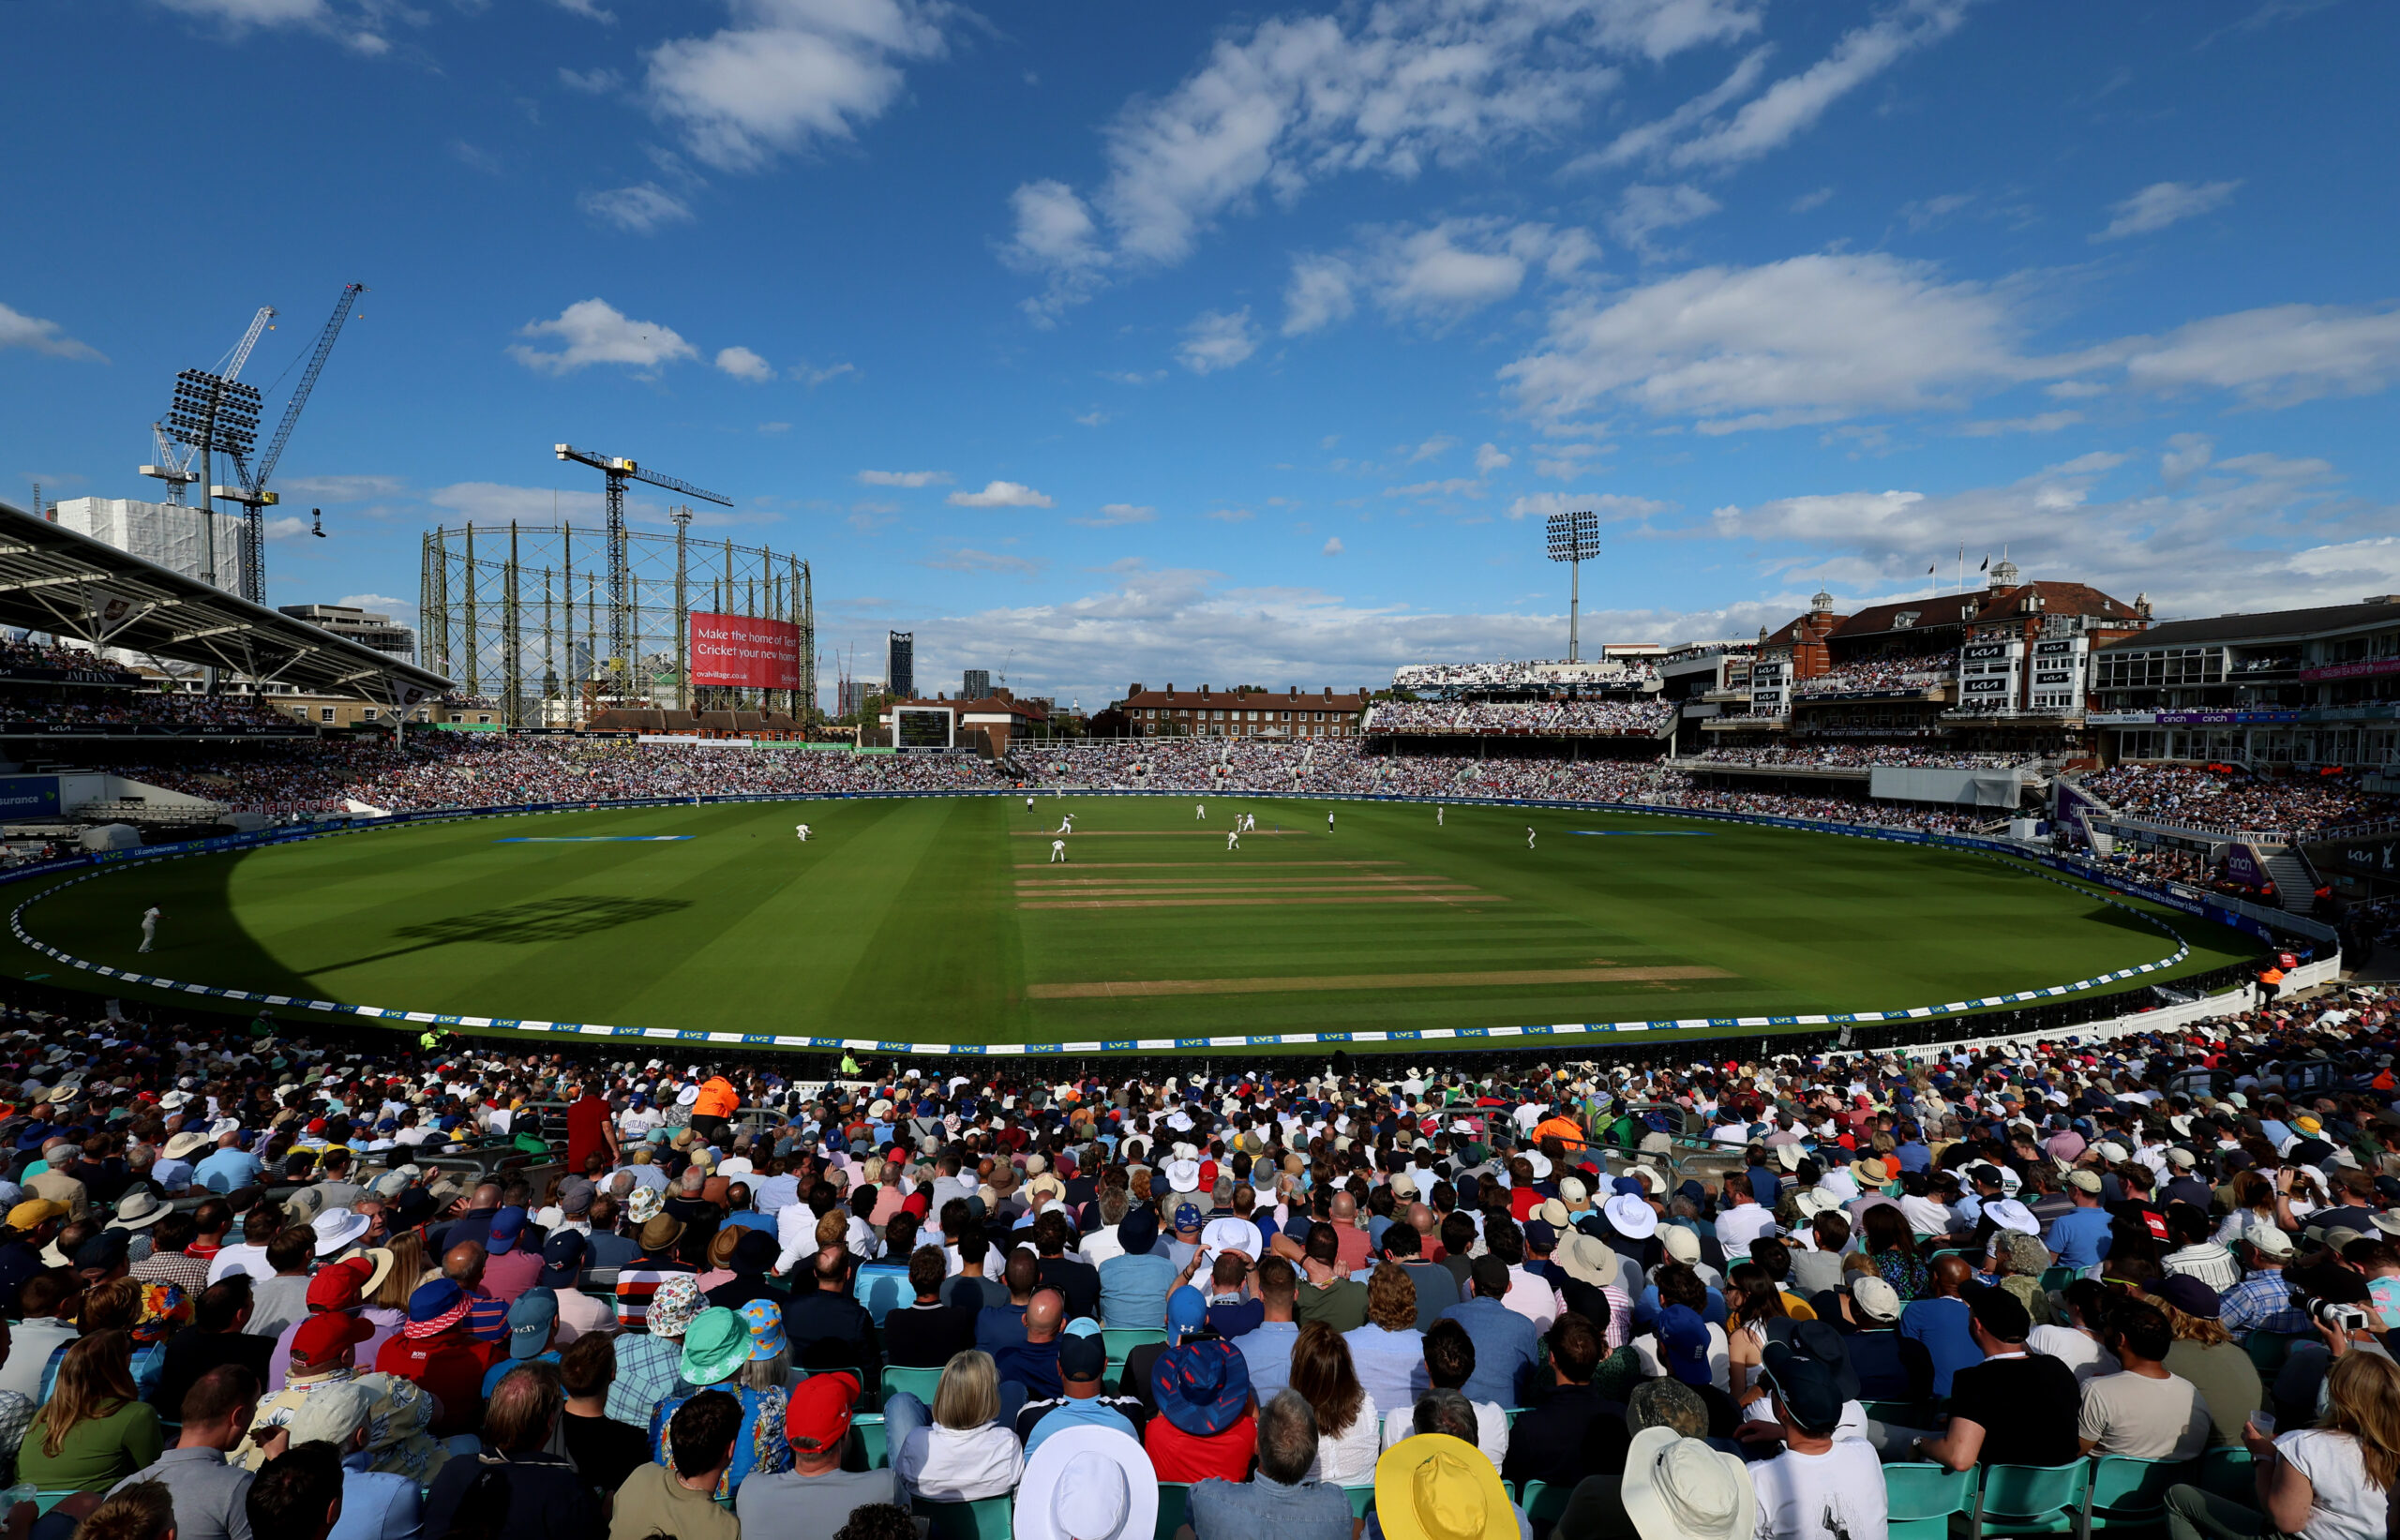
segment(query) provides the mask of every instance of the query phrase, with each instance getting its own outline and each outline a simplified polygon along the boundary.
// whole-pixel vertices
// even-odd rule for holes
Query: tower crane
[[[610,667],[621,672],[631,667],[632,624],[623,490],[628,481],[638,481],[728,507],[735,506],[731,500],[667,474],[640,468],[633,459],[605,456],[564,443],[554,444],[555,457],[603,471],[606,481]]]
[[[266,487],[343,326],[365,285],[353,282],[346,284],[287,403],[282,418],[254,474],[240,453],[233,454],[239,484],[229,487],[211,487],[211,494],[240,503],[246,511],[242,531],[241,596],[255,603],[264,603],[263,507],[278,504],[279,497]],[[315,532],[322,535],[321,522]]]

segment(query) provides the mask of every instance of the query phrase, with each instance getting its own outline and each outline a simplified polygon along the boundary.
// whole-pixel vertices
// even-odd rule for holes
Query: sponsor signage
[[[1982,660],[2002,659],[2009,656],[2014,650],[2015,644],[2002,642],[1972,643],[1962,649],[1962,656],[1968,660]]]
[[[0,817],[18,819],[58,816],[61,813],[59,781],[55,775],[34,775],[30,776],[0,776]]]
[[[1969,695],[2002,694],[2009,690],[2011,681],[2007,676],[1991,678],[1971,678],[1962,681],[1963,691]]]
[[[2037,656],[2056,656],[2069,654],[2074,650],[2076,644],[2072,639],[2040,641],[2035,644],[2035,652]]]
[[[2400,673],[2400,656],[2303,668],[2299,673],[2300,680],[2306,681],[2374,677]]]
[[[701,685],[792,690],[802,687],[799,628],[784,621],[697,611],[690,616],[691,680]]]
[[[2301,721],[2300,711],[2261,711],[2224,710],[2220,711],[2161,711],[2153,714],[2152,720],[2162,725],[2209,725],[2290,723]]]
[[[138,676],[118,670],[0,665],[0,680],[63,683],[87,686],[131,687],[142,682]]]
[[[2334,847],[2340,864],[2352,871],[2388,876],[2400,875],[2400,838],[2362,842],[2345,842]]]

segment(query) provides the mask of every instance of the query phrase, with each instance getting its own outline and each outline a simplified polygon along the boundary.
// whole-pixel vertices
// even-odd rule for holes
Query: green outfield
[[[2168,956],[2175,943],[2152,924],[2029,869],[1976,856],[1826,834],[1596,812],[1451,807],[1439,826],[1432,806],[1210,797],[1203,820],[1191,799],[1042,797],[1032,813],[1010,799],[835,800],[565,813],[391,829],[237,853],[138,864],[58,889],[22,915],[31,935],[78,957],[184,981],[410,1010],[613,1025],[967,1043],[1026,1042],[1732,1017],[1907,1009],[2069,982]],[[2178,973],[2215,967],[2254,950],[2236,934],[2168,915],[2193,949]],[[85,987],[109,987],[17,946],[14,971]],[[154,903],[165,912],[156,950],[138,957],[138,917]],[[1051,861],[1053,830],[1074,814],[1065,863]],[[1254,814],[1259,828],[1225,848],[1236,814]]]

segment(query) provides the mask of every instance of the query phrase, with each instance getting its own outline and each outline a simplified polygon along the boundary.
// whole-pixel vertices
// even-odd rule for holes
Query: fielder
[[[1027,810],[1029,814],[1035,811],[1035,801],[1033,797],[1029,795],[1027,799],[1026,803]]]
[[[802,823],[795,826],[797,839],[802,843],[807,843],[811,836],[811,827],[805,823]]]
[[[1536,831],[1533,826],[1527,826],[1526,830],[1527,839],[1527,847],[1530,851],[1536,847]]]
[[[1205,803],[1197,803],[1195,807],[1195,821],[1205,821]]]
[[[1437,804],[1437,828],[1442,827],[1444,823],[1444,816],[1445,809],[1441,804]]]
[[[1228,832],[1226,848],[1229,852],[1239,849],[1239,837],[1241,830],[1238,825]]]
[[[1068,861],[1066,842],[1062,839],[1054,839],[1052,846],[1051,863],[1059,863]]]
[[[158,924],[162,913],[158,907],[153,905],[144,911],[141,920],[142,942],[138,949],[142,952],[152,951]]]
[[[1334,832],[1335,814],[1329,808],[1327,815],[1327,828],[1329,835]]]

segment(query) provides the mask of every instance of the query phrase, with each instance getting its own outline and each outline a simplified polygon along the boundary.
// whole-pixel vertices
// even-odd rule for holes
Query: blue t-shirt
[[[2108,1255],[2111,1241],[2109,1214],[2098,1207],[2078,1207],[2057,1217],[2050,1223],[2044,1240],[2058,1256],[2059,1264],[2080,1271],[2096,1265]]]
[[[1930,1296],[1912,1301],[1902,1312],[1898,1335],[1924,1346],[1933,1364],[1932,1394],[1942,1398],[1949,1395],[1954,1372],[1982,1362],[1985,1356],[1967,1327],[1972,1313],[1964,1300],[1946,1296]]]

